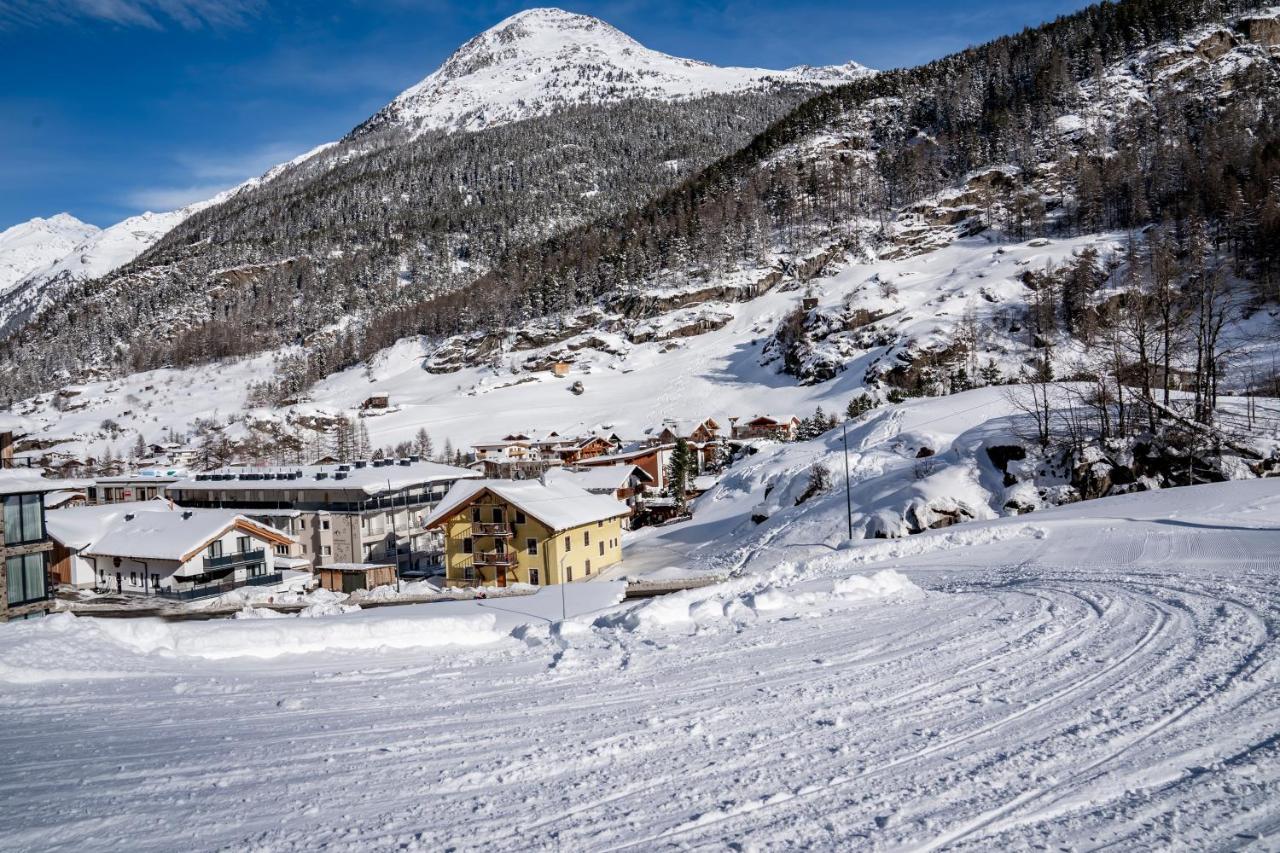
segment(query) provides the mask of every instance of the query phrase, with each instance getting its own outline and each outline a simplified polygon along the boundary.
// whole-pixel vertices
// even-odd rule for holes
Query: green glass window
[[[4,497],[4,542],[10,545],[39,541],[45,538],[44,523],[43,496],[39,493],[10,495]]]
[[[45,553],[9,557],[6,562],[7,586],[7,602],[12,606],[46,599],[48,595],[45,567]]]

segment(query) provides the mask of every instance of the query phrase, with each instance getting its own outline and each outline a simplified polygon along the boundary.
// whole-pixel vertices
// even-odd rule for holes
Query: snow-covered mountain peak
[[[463,78],[494,65],[520,65],[530,61],[563,59],[580,60],[597,54],[606,59],[608,55],[645,50],[643,46],[625,34],[599,19],[554,8],[540,8],[524,11],[510,17],[470,40],[452,54],[432,77],[438,82]]]
[[[574,104],[609,103],[641,98],[669,100],[761,88],[776,84],[833,85],[873,73],[855,62],[829,67],[800,66],[783,71],[754,68],[719,67],[704,62],[670,56],[648,48],[603,20],[554,8],[536,8],[513,15],[465,43],[432,74],[404,92],[357,130],[368,130],[388,125],[405,125],[420,130],[476,130],[546,114]]]
[[[64,255],[76,245],[100,231],[96,226],[86,223],[67,213],[60,213],[46,218],[38,217],[0,231],[0,293],[4,293],[32,272]]]

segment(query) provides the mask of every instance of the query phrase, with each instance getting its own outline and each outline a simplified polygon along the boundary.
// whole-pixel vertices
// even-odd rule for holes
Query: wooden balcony
[[[513,536],[513,531],[510,525],[503,523],[493,523],[473,522],[473,536],[507,538]]]
[[[490,552],[481,552],[473,554],[473,562],[476,566],[495,567],[502,567],[506,568],[515,566],[517,561],[515,552],[500,552],[492,551]]]

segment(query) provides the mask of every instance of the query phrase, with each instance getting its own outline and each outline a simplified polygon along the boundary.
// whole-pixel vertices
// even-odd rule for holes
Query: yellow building
[[[514,582],[539,586],[586,579],[621,561],[622,522],[629,515],[630,507],[610,497],[591,493],[568,482],[489,480],[458,480],[424,523],[444,531],[446,576],[449,584],[505,586]]]

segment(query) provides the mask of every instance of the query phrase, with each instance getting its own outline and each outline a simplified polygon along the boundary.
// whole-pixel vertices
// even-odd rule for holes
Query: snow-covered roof
[[[545,482],[538,480],[513,481],[509,480],[470,480],[456,482],[425,522],[425,526],[432,527],[452,516],[485,492],[489,492],[555,530],[563,530],[594,522],[630,514],[630,507],[607,496],[593,494],[570,482],[549,479]]]
[[[784,425],[801,420],[797,416],[789,414],[776,416],[764,415],[754,415],[745,423],[750,424],[771,424]]]
[[[125,502],[88,506],[69,507],[46,512],[46,528],[51,537],[68,549],[79,551],[84,549],[108,531],[114,523],[128,513],[155,512],[168,512],[172,510],[168,501],[161,499],[147,501]]]
[[[144,470],[129,474],[99,477],[94,482],[101,485],[131,484],[141,482],[173,483],[185,477],[185,472],[173,472],[153,470]]]
[[[357,468],[360,463],[324,465],[226,468],[201,474],[176,483],[173,488],[184,490],[233,491],[239,489],[269,490],[274,489],[339,491],[348,490],[362,491],[368,495],[380,494],[422,484],[445,483],[460,479],[480,477],[478,473],[468,469],[426,461],[396,461],[390,464],[376,465],[369,463]]]
[[[710,430],[719,430],[719,424],[712,418],[667,418],[659,425],[646,429],[646,435],[657,437],[665,430],[670,429],[677,437],[687,437],[704,425]]]
[[[68,481],[44,478],[38,469],[14,468],[0,469],[0,495],[55,491],[68,488],[73,485]]]
[[[48,509],[57,508],[68,502],[78,498],[83,499],[86,497],[83,491],[74,489],[60,489],[45,494],[44,499],[44,506]]]
[[[291,543],[295,540],[286,534],[231,511],[215,510],[174,510],[165,512],[145,512],[122,515],[98,538],[85,549],[85,553],[101,556],[116,556],[163,560],[184,560],[234,527],[252,530],[262,538],[281,543]]]
[[[648,482],[653,482],[653,477],[637,465],[619,464],[595,466],[583,470],[553,469],[546,473],[547,482],[567,482],[589,491],[614,491],[628,487],[631,477],[635,475]]]
[[[587,466],[614,466],[673,448],[675,444],[643,444],[624,447],[621,451],[580,460],[577,464]]]

